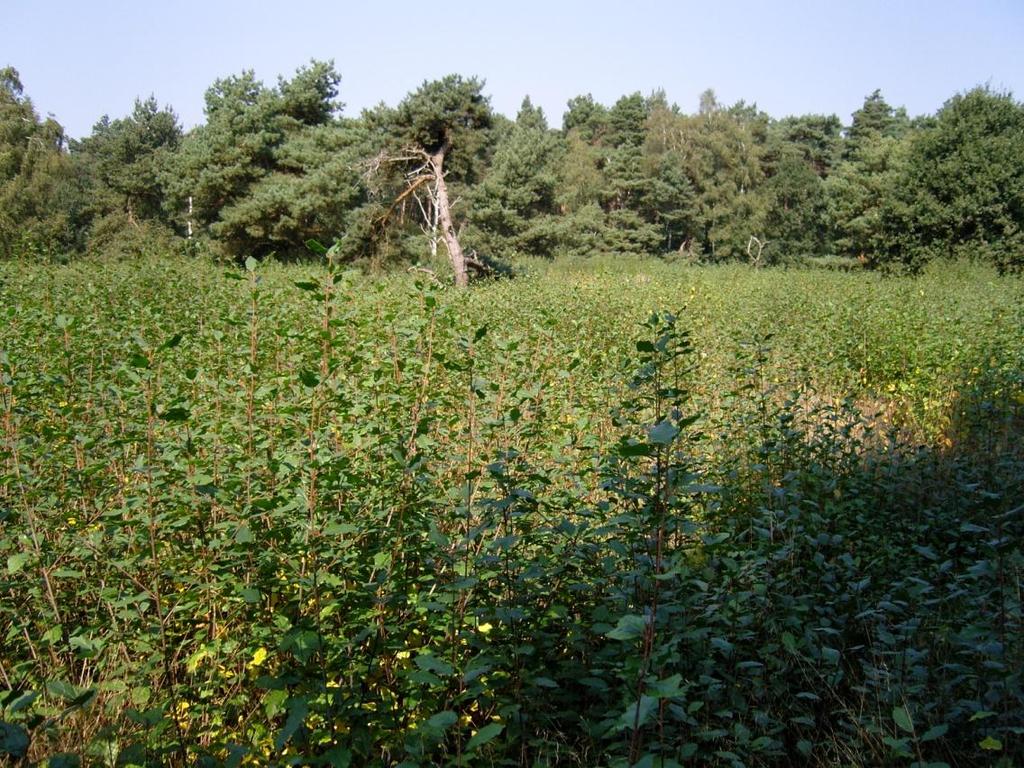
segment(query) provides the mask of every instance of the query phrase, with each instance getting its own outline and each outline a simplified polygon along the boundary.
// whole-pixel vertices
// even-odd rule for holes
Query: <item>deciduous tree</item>
[[[981,87],[951,98],[928,126],[917,132],[909,143],[907,160],[887,202],[884,220],[885,259],[915,269],[937,256],[962,256],[991,262],[1002,271],[1024,270],[1024,106],[1008,94]]]
[[[18,255],[51,257],[62,256],[79,245],[82,230],[84,197],[80,180],[68,159],[63,128],[54,118],[41,119],[36,112],[31,99],[26,95],[18,71],[11,67],[0,69],[0,255],[8,257]]]

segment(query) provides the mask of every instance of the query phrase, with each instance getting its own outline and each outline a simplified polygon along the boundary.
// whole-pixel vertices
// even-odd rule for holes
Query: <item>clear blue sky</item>
[[[186,128],[202,122],[203,92],[216,78],[251,69],[269,85],[312,59],[333,59],[342,79],[340,97],[349,116],[380,101],[393,105],[422,82],[453,72],[485,78],[494,109],[512,117],[527,93],[557,127],[569,97],[589,92],[608,105],[624,94],[661,88],[687,112],[695,111],[700,91],[712,86],[723,104],[745,98],[771,114],[836,113],[846,122],[868,93],[879,87],[890,104],[905,106],[912,115],[934,113],[948,97],[981,83],[1024,97],[1024,0],[822,0],[818,1],[664,0],[553,0],[406,2],[292,0],[288,2],[224,1],[5,0],[0,15],[0,65],[14,65],[40,114],[52,113],[74,138],[86,135],[100,116],[120,117],[130,112],[135,97],[152,95],[175,109]]]

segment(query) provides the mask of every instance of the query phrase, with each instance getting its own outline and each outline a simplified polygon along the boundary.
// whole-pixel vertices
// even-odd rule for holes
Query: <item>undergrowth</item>
[[[809,271],[755,273],[734,269],[556,267],[460,295],[408,279],[370,280],[330,266],[318,270],[251,264],[244,271],[152,260],[93,272],[87,262],[61,268],[7,264],[0,270],[0,596],[0,752],[11,765],[531,765],[1012,765],[1024,758],[1021,601],[1024,527],[1024,348],[1020,283],[969,270],[905,280]]]

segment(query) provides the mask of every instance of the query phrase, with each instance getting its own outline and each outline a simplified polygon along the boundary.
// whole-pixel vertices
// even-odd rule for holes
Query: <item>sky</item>
[[[557,128],[569,98],[587,93],[608,106],[627,93],[661,90],[685,112],[696,112],[700,92],[712,87],[723,105],[744,99],[775,117],[807,113],[838,114],[845,124],[866,95],[879,88],[890,105],[904,106],[911,115],[932,114],[950,97],[982,83],[1024,99],[1024,0],[703,0],[618,0],[552,0],[409,2],[298,0],[272,3],[259,0],[165,0],[161,2],[98,0],[5,0],[0,15],[0,66],[14,65],[40,115],[52,114],[74,139],[87,135],[100,116],[121,117],[130,114],[135,98],[151,96],[174,109],[186,129],[203,122],[203,93],[217,79],[251,69],[270,86],[313,59],[333,61],[342,78],[339,97],[350,117],[382,101],[393,106],[422,83],[452,73],[483,78],[494,109],[513,118],[527,94]]]

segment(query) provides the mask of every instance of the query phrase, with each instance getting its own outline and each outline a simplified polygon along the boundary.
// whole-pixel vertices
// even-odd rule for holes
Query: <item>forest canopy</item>
[[[740,260],[760,266],[827,258],[840,264],[914,272],[938,257],[968,257],[1016,272],[1024,263],[1024,107],[1012,95],[983,86],[952,96],[935,115],[911,118],[876,89],[846,121],[835,115],[770,116],[751,103],[722,104],[709,88],[690,114],[661,92],[628,94],[605,106],[586,93],[570,99],[557,129],[527,96],[514,120],[494,112],[482,80],[454,75],[424,84],[393,108],[384,104],[348,117],[339,98],[341,77],[331,62],[314,61],[270,86],[248,71],[215,80],[205,94],[205,123],[185,133],[172,108],[151,97],[139,99],[124,118],[100,117],[88,138],[70,141],[55,118],[39,116],[14,67],[0,70],[0,257],[65,260],[87,253],[125,257],[153,250],[207,253],[222,260],[307,258],[311,239],[331,248],[338,258],[375,264],[451,262],[456,272],[535,257],[633,254],[698,263]]]

